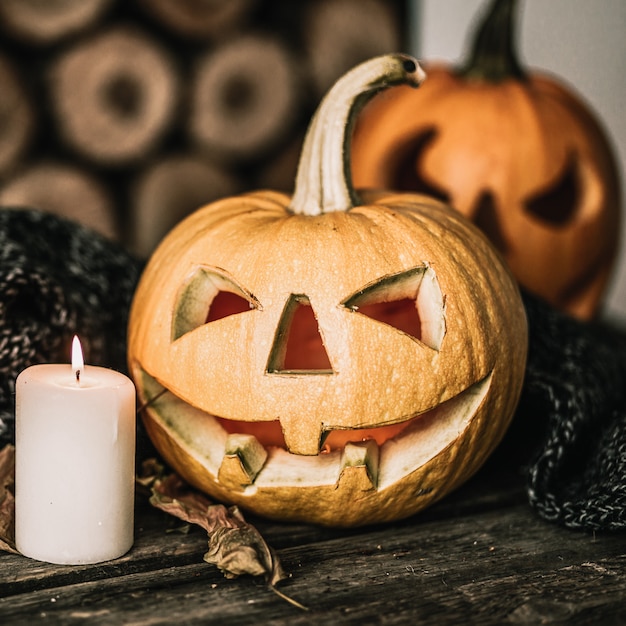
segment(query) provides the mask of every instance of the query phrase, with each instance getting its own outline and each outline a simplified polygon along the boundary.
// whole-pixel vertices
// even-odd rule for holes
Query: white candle
[[[20,373],[16,381],[15,513],[15,536],[17,548],[23,555],[43,561],[60,564],[96,563],[116,558],[127,552],[133,544],[135,453],[135,388],[130,379],[119,372],[100,367],[83,365],[80,345],[75,337],[71,364],[46,364],[32,366]]]

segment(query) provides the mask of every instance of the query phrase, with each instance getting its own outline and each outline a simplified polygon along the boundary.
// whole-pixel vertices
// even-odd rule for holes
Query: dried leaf
[[[15,461],[15,449],[13,445],[7,444],[0,452],[0,550],[11,552],[17,554],[18,552],[15,546],[15,512],[14,489]]]
[[[150,500],[152,505],[186,522],[198,525],[205,529],[209,536],[209,549],[203,558],[207,562],[215,565],[222,571],[226,578],[234,578],[243,574],[264,575],[268,584],[272,587],[285,577],[277,555],[266,543],[257,529],[246,521],[238,508],[215,504],[204,495],[192,489],[177,474],[163,475],[163,468],[150,461],[144,465],[144,472],[154,474],[141,477],[141,484],[150,486],[152,494]]]
[[[256,528],[245,521],[236,507],[227,508],[220,505],[212,505],[221,508],[220,515],[225,512],[234,519],[241,519],[240,525],[233,527],[227,524],[216,528],[209,538],[209,550],[204,556],[205,561],[216,565],[228,579],[242,574],[265,575],[267,582],[272,586],[286,577],[277,556],[266,543]]]
[[[149,496],[151,495],[152,486],[156,480],[162,478],[164,474],[164,467],[153,457],[142,462],[141,474],[136,476],[136,482],[137,490],[142,492]]]

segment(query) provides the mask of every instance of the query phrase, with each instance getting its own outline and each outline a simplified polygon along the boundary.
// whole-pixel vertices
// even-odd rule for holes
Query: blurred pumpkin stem
[[[459,69],[458,74],[467,79],[483,80],[495,83],[510,79],[526,80],[526,74],[519,62],[515,44],[515,22],[514,17],[517,4],[517,0],[494,0],[482,21],[479,24],[474,36],[468,61]]]
[[[377,57],[358,65],[338,80],[323,99],[311,121],[303,145],[290,209],[294,214],[317,215],[334,211],[346,211],[361,203],[352,185],[350,161],[350,144],[353,125],[359,111],[378,91],[394,85],[403,84],[418,86],[426,76],[415,59],[403,54],[391,54]]]

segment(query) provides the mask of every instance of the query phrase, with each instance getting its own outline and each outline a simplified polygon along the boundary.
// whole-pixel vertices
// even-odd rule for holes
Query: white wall
[[[626,169],[626,0],[518,0],[518,37],[520,58],[525,65],[553,72],[570,83],[597,113],[613,141],[616,154],[621,164],[623,198],[622,242],[618,264],[606,301],[606,316],[626,322],[626,183],[624,173]],[[454,61],[464,57],[472,25],[478,14],[484,11],[490,0],[412,0],[412,51],[417,57],[430,60],[439,59]]]

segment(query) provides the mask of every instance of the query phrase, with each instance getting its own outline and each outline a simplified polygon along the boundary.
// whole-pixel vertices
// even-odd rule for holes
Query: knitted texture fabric
[[[20,371],[31,365],[44,362],[69,363],[71,355],[71,339],[74,334],[79,335],[87,364],[106,366],[125,371],[126,326],[131,298],[142,266],[118,245],[73,222],[39,211],[3,208],[0,212],[0,445],[14,440],[14,398],[15,380]]]
[[[626,333],[604,326],[575,321],[528,294],[523,295],[529,323],[529,354],[524,385],[519,406],[503,446],[516,450],[519,463],[527,467],[529,504],[545,519],[574,529],[593,530],[626,530]],[[14,441],[14,385],[17,374],[28,365],[44,362],[69,362],[72,334],[80,335],[87,362],[126,371],[126,334],[129,306],[142,268],[140,263],[117,245],[72,222],[34,211],[1,209],[0,214],[0,446]],[[510,465],[515,455],[502,454]]]
[[[574,529],[597,530],[613,530],[626,529],[626,332],[598,324],[580,322],[564,315],[526,294],[525,303],[529,325],[529,354],[522,396],[513,425],[513,432],[519,433],[519,444],[533,452],[528,472],[528,492],[531,505],[543,518]]]

